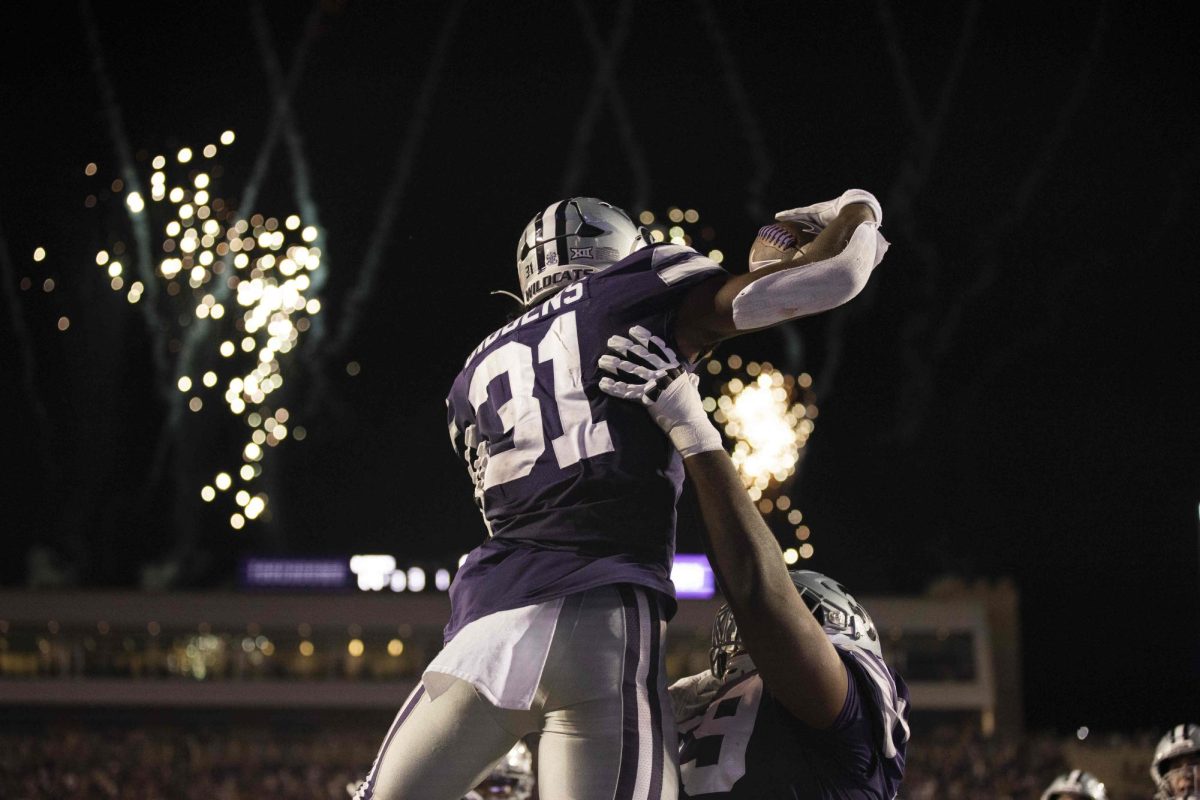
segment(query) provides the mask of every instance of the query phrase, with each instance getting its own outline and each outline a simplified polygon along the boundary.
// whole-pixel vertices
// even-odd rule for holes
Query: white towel
[[[901,740],[906,743],[911,735],[906,716],[907,708],[907,701],[899,695],[895,680],[883,660],[871,652],[855,644],[844,642],[835,642],[835,647],[851,655],[871,679],[874,704],[880,715],[884,753],[887,758],[894,758],[898,753],[893,736],[893,729],[899,724],[902,732]]]
[[[432,700],[449,689],[454,677],[471,683],[488,701],[500,708],[522,710],[530,709],[541,679],[564,598],[558,598],[543,603],[491,613],[464,626],[426,668],[422,680]]]

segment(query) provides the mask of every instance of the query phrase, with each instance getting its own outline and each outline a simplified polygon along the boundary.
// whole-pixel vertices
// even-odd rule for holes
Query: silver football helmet
[[[502,758],[496,763],[486,778],[466,796],[463,800],[527,800],[532,796],[535,784],[532,766],[532,754],[528,746],[521,740]]]
[[[882,659],[882,652],[877,631],[869,615],[841,584],[820,573],[806,570],[791,570],[789,574],[801,597],[833,643],[861,647]],[[714,677],[723,678],[728,668],[730,658],[744,649],[730,607],[726,603],[718,610],[712,632],[712,646],[710,650],[710,664]]]
[[[533,217],[519,239],[516,256],[521,299],[525,306],[533,305],[586,274],[604,269],[652,242],[649,231],[639,226],[621,209],[605,201],[588,197],[575,197],[553,203]]]
[[[1041,800],[1065,800],[1069,799],[1096,800],[1108,800],[1108,795],[1104,784],[1091,774],[1079,769],[1058,775],[1041,796]]]
[[[1150,772],[1157,789],[1156,800],[1172,800],[1200,798],[1200,726],[1193,724],[1181,724],[1174,727],[1161,738],[1155,749]]]

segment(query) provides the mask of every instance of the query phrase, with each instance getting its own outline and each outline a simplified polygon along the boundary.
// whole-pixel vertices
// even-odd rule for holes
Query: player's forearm
[[[804,247],[804,251],[794,259],[761,269],[739,275],[726,282],[718,296],[718,301],[729,306],[732,312],[733,302],[737,295],[750,285],[782,272],[789,272],[820,263],[833,261],[844,254],[855,233],[862,224],[876,225],[874,214],[866,204],[855,203],[849,205],[811,242]],[[845,264],[837,260],[835,269],[845,269]]]
[[[844,304],[861,292],[888,244],[878,232],[873,213],[866,204],[856,203],[847,206],[796,259],[699,287],[681,304],[675,335],[689,357],[723,340],[739,334],[826,311]]]
[[[844,666],[821,626],[805,606],[787,572],[777,544],[739,480],[729,457],[724,451],[710,451],[688,457],[683,462],[698,497],[707,532],[708,549],[743,642],[767,686],[790,713],[805,724],[824,729],[836,719],[845,702],[848,677]]]
[[[855,209],[865,207],[856,205],[848,208],[822,236],[830,235],[828,239],[786,266],[780,265],[741,276],[723,286],[716,300],[719,308],[727,307],[735,332],[744,332],[771,326],[793,319],[823,312],[842,305],[857,296],[865,286],[875,266],[880,246],[878,230],[873,223],[859,221]]]
[[[685,470],[695,490],[705,524],[714,569],[735,615],[760,612],[780,592],[795,592],[781,557],[778,544],[750,499],[726,453],[720,450],[700,453],[684,459]]]

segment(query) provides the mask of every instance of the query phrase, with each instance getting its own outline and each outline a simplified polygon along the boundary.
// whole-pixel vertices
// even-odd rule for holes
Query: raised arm
[[[859,294],[888,246],[877,230],[883,214],[873,195],[862,190],[849,190],[835,200],[778,213],[777,219],[806,222],[821,231],[799,258],[758,270],[713,280],[700,284],[683,299],[675,326],[675,336],[685,355],[691,360],[723,339],[835,308]]]
[[[684,466],[698,496],[706,533],[705,544],[743,640],[768,689],[796,718],[817,729],[833,724],[845,703],[848,681],[846,669],[823,630],[804,603],[787,572],[777,544],[742,485],[718,433],[708,419],[691,375],[681,371],[674,353],[660,339],[637,327],[627,337],[615,336],[610,341],[613,352],[600,358],[600,366],[617,377],[601,379],[601,389],[612,396],[642,402],[684,457]]]
[[[845,704],[848,677],[846,669],[819,623],[809,611],[788,574],[778,544],[749,497],[724,449],[698,453],[683,460],[697,497],[707,533],[706,544],[725,595],[737,621],[738,631],[768,688],[793,715],[814,728],[831,726]]]

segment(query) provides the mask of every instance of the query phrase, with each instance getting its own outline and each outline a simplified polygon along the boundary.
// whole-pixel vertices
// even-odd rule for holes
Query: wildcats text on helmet
[[[649,233],[638,227],[624,211],[608,202],[593,197],[574,197],[552,203],[532,218],[518,240],[516,254],[517,268],[521,299],[527,307],[539,302],[585,272],[605,270],[638,249],[652,243]]]
[[[570,283],[594,270],[594,268],[579,268],[550,273],[539,278],[525,287],[524,296],[525,302],[529,303],[538,293],[547,288],[556,285]]]

